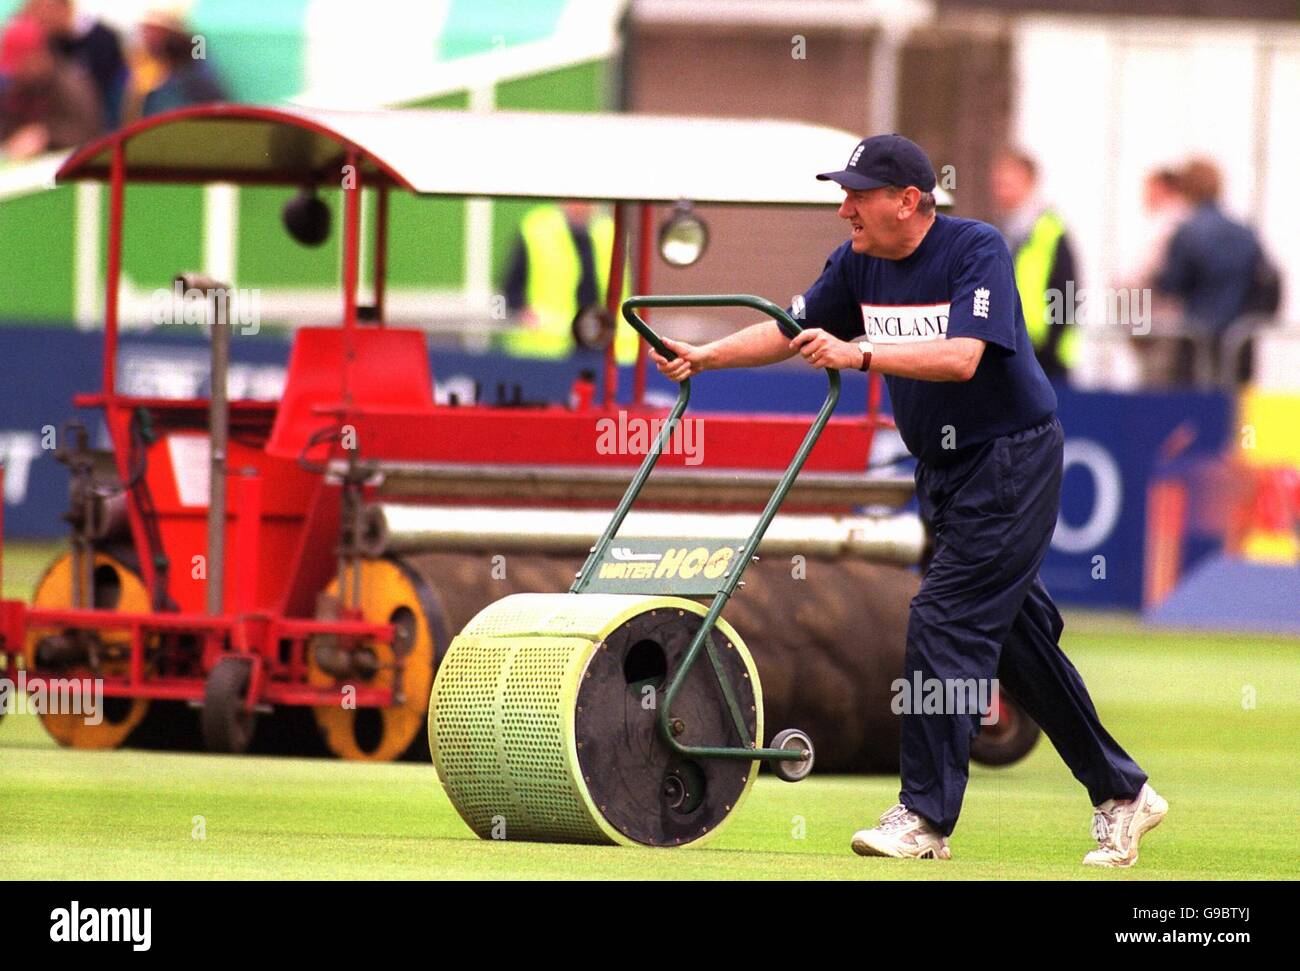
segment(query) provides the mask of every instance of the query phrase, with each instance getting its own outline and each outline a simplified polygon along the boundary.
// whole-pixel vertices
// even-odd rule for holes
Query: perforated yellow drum
[[[664,846],[694,844],[713,834],[738,808],[757,774],[758,762],[741,759],[689,759],[676,755],[659,735],[656,724],[661,692],[679,666],[707,611],[700,603],[680,597],[569,593],[511,595],[481,610],[452,642],[434,682],[429,711],[429,739],[438,776],[458,813],[479,837],[518,840]],[[751,741],[740,739],[712,663],[698,663],[688,671],[671,709],[679,740],[686,746],[739,746],[763,738],[761,687],[752,658],[732,626],[719,619],[710,635],[714,655],[731,684]]]

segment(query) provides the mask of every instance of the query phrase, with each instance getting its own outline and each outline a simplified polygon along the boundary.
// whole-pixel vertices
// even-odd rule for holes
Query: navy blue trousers
[[[1038,426],[992,440],[944,468],[918,463],[916,478],[919,507],[934,529],[934,554],[910,610],[904,673],[909,685],[919,676],[948,684],[975,678],[985,684],[994,678],[1042,728],[1095,806],[1110,798],[1131,799],[1148,777],[1103,727],[1080,675],[1058,645],[1064,622],[1037,574],[1053,534],[1059,509],[1064,435],[1055,416]],[[915,707],[901,718],[901,802],[948,836],[956,826],[967,782],[971,738],[979,729],[980,713],[969,710],[928,713]]]

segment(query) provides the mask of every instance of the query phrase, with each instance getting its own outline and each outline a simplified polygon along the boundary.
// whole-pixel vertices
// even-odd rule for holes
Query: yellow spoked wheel
[[[360,566],[360,605],[364,620],[377,623],[393,623],[397,629],[393,644],[372,642],[347,652],[333,638],[319,638],[307,646],[308,682],[315,687],[399,687],[397,702],[385,709],[348,706],[345,693],[338,704],[313,707],[313,714],[327,748],[338,757],[355,760],[390,761],[401,757],[414,746],[424,746],[427,713],[438,649],[433,632],[440,621],[437,605],[429,588],[411,571],[391,560],[364,560]],[[340,580],[336,577],[325,593],[332,600],[340,597]],[[401,660],[400,679],[397,664]]]
[[[90,712],[82,689],[80,711],[42,712],[39,716],[46,730],[59,744],[73,748],[110,749],[121,746],[145,717],[150,705],[148,699],[103,698],[101,710]],[[147,612],[151,609],[148,592],[137,574],[112,557],[98,552],[94,557],[94,607],[129,613]],[[42,669],[53,677],[72,681],[104,675],[114,676],[125,675],[129,670],[129,633],[105,630],[98,635],[98,666],[79,660],[64,667]],[[33,601],[34,607],[69,608],[74,606],[72,593],[73,559],[69,552],[54,562],[38,583]],[[35,668],[38,647],[48,638],[59,638],[63,632],[58,628],[34,628],[29,630],[24,649],[25,663],[29,672]],[[49,692],[46,701],[52,704],[54,692]],[[69,697],[60,691],[61,702]]]

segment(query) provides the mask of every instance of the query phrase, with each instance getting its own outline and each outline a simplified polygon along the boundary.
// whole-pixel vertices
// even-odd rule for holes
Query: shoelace
[[[915,822],[915,817],[903,804],[898,804],[886,813],[881,819],[880,826],[881,831],[890,831],[911,827]]]
[[[1118,848],[1112,840],[1112,836],[1115,819],[1112,815],[1097,808],[1094,813],[1091,835],[1098,841],[1099,845],[1110,848]]]

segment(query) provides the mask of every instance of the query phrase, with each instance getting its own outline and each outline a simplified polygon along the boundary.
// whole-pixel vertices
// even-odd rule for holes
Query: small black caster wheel
[[[214,753],[243,754],[249,749],[255,726],[255,713],[246,710],[245,704],[251,672],[249,663],[242,659],[228,657],[220,660],[208,675],[200,721],[202,737],[207,750]]]
[[[796,760],[771,760],[769,764],[773,772],[781,779],[788,782],[797,782],[805,778],[811,773],[814,763],[814,749],[812,741],[806,733],[796,729],[786,729],[778,732],[773,738],[769,747],[777,749],[800,751],[806,753],[806,757]]]
[[[1025,757],[1035,746],[1041,734],[1040,728],[1018,704],[1002,689],[995,695],[997,719],[991,724],[981,724],[980,733],[970,741],[970,758],[977,763],[990,766],[1009,765]]]

